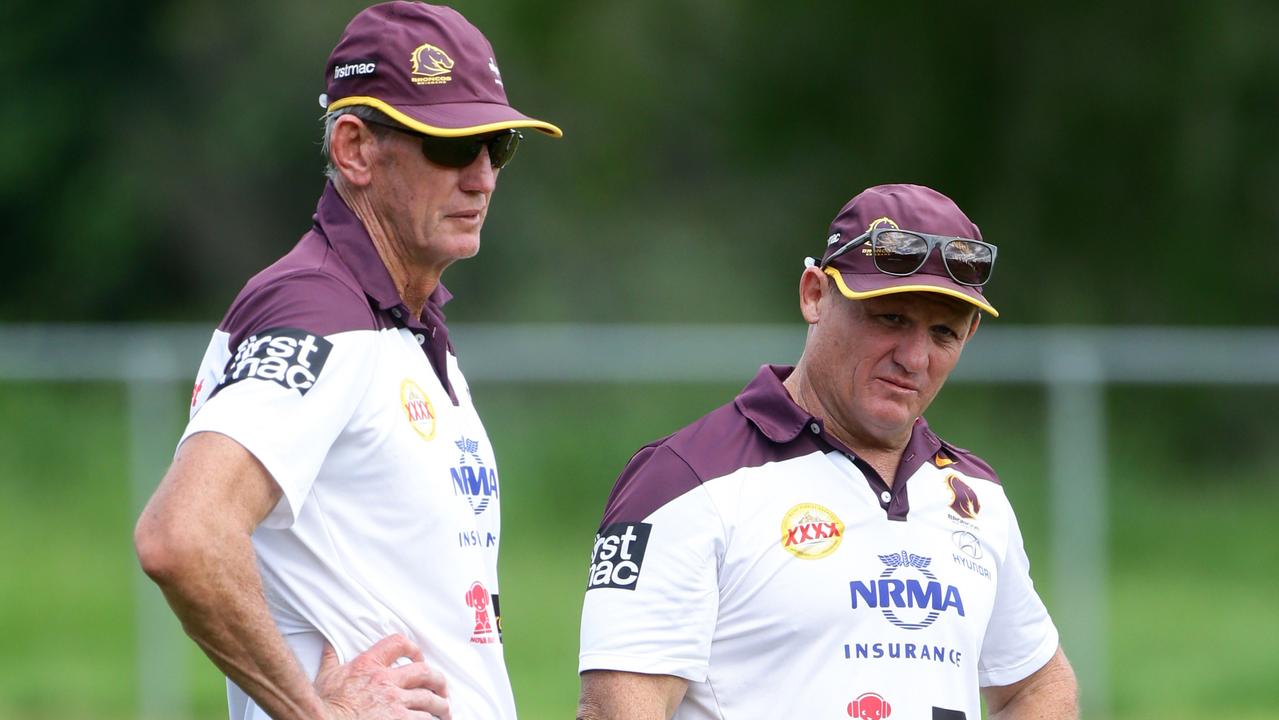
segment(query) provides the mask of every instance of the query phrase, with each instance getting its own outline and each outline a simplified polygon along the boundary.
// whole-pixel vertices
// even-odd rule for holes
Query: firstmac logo
[[[353,76],[365,76],[375,74],[377,67],[377,63],[373,61],[353,61],[351,62],[334,66],[333,71],[333,79],[338,80]]]
[[[614,523],[600,530],[594,543],[587,589],[610,588],[634,590],[638,582],[652,526],[650,523]]]
[[[234,357],[228,362],[223,380],[217,391],[242,380],[259,379],[274,382],[287,389],[294,389],[304,396],[316,383],[333,347],[331,341],[299,328],[278,327],[252,335],[241,342]]]

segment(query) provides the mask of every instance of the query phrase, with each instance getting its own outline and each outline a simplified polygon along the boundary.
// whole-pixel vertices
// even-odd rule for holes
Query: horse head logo
[[[975,491],[955,475],[949,475],[946,481],[953,495],[953,500],[950,507],[956,514],[965,519],[974,519],[980,511],[981,505]]]
[[[413,74],[426,77],[437,77],[449,74],[454,65],[453,59],[441,49],[431,44],[423,44],[415,49],[411,56]]]

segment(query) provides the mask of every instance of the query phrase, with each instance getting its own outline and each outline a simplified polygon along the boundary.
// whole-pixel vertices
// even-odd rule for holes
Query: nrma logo
[[[953,609],[962,617],[965,613],[959,590],[951,585],[943,586],[929,568],[931,558],[910,554],[904,550],[898,554],[878,555],[886,567],[878,579],[863,582],[854,580],[850,583],[851,603],[854,609],[859,608],[859,602],[870,608],[879,608],[891,623],[904,629],[914,630],[926,628],[933,624],[943,612]]]
[[[454,442],[461,452],[457,466],[450,469],[454,485],[455,495],[462,495],[466,497],[472,508],[475,515],[479,515],[487,509],[492,499],[499,496],[498,476],[495,468],[490,469],[484,466],[483,461],[478,452],[478,442],[464,437]]]

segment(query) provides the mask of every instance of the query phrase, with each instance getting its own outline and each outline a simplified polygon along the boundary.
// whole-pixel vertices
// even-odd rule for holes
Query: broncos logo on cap
[[[872,221],[867,228],[867,232],[883,227],[895,229],[900,229],[897,223],[891,217],[883,216]],[[876,250],[871,243],[867,243],[861,246],[860,250],[863,256],[869,257],[876,254],[881,255],[886,254],[881,250]]]
[[[450,79],[448,76],[455,64],[452,58],[441,49],[428,43],[417,47],[411,55],[412,73],[416,76],[413,82],[436,84],[434,83],[446,82]]]

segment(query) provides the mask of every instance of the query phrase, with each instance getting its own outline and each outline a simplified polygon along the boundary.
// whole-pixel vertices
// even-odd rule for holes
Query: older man
[[[138,522],[135,541],[142,565],[163,591],[189,634],[227,676],[231,718],[515,718],[515,711],[502,653],[497,574],[500,485],[493,452],[450,343],[441,308],[450,296],[439,279],[451,262],[474,256],[499,171],[511,158],[526,127],[559,137],[559,128],[520,114],[509,105],[493,50],[481,32],[450,8],[395,1],[363,10],[351,21],[327,62],[324,145],[330,165],[312,228],[290,252],[247,283],[214,333],[194,388],[191,418],[171,467]]]
[[[953,201],[923,186],[887,185],[865,190],[846,205],[832,223],[821,263],[810,260],[799,281],[800,311],[810,327],[802,356],[795,367],[766,366],[733,402],[636,453],[613,489],[595,542],[582,620],[580,719],[593,720],[796,718],[918,718],[979,720],[981,688],[992,718],[1075,718],[1075,681],[1048,613],[1033,588],[1016,519],[995,473],[978,457],[937,437],[922,418],[979,325],[980,313],[998,314],[983,296],[997,253]]]

